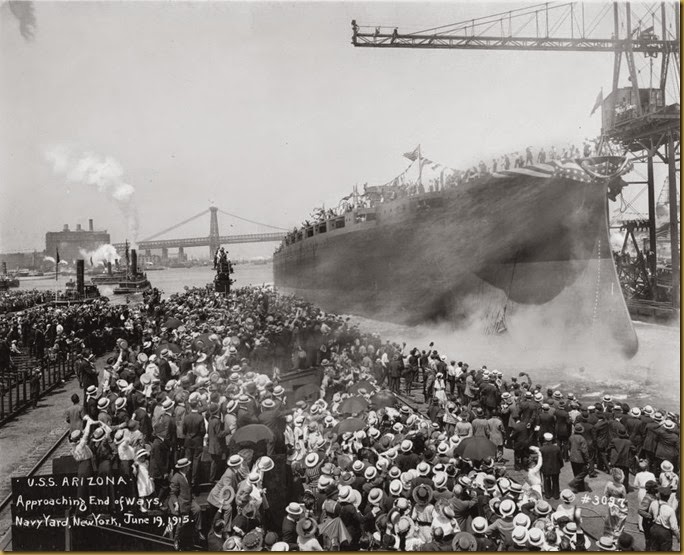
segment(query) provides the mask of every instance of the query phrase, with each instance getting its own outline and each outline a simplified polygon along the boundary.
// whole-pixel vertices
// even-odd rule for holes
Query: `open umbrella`
[[[274,455],[275,437],[272,431],[266,426],[262,424],[250,424],[237,429],[230,439],[228,449],[231,454],[238,452],[238,449],[249,447],[255,449],[255,454],[266,455],[272,457]]]
[[[348,388],[348,392],[353,395],[357,395],[360,389],[365,389],[368,393],[372,392],[374,388],[370,381],[366,380],[361,380]]]
[[[336,425],[332,431],[337,434],[340,435],[346,432],[353,432],[365,428],[366,422],[358,418],[348,418],[343,420]]]
[[[371,399],[371,404],[374,410],[378,410],[382,408],[390,407],[394,407],[397,403],[396,397],[390,392],[385,390],[386,391],[381,391],[374,395]]]
[[[466,438],[455,448],[455,454],[468,459],[481,461],[488,457],[495,457],[497,453],[496,445],[485,437],[479,436]]]
[[[256,443],[260,441],[271,441],[275,438],[273,432],[266,426],[262,424],[250,424],[245,426],[238,428],[232,436],[230,442],[238,444],[247,443]]]
[[[294,398],[295,402],[304,400],[307,401],[314,401],[320,398],[320,388],[317,384],[308,384],[298,388],[294,393]]]
[[[326,521],[319,526],[319,534],[328,538],[328,539],[332,545],[338,546],[344,542],[351,542],[352,538],[346,527],[339,516]]]
[[[338,409],[340,414],[356,414],[364,412],[367,410],[369,403],[364,398],[359,396],[355,396],[344,400],[340,405]]]
[[[163,325],[163,327],[165,327],[168,329],[175,329],[183,325],[183,322],[179,319],[175,317],[169,317]]]

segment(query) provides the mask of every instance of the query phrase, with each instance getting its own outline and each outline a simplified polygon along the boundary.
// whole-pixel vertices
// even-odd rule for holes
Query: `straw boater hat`
[[[616,547],[615,545],[615,541],[613,537],[606,536],[602,536],[596,543],[597,548],[602,551],[615,551]]]
[[[544,543],[544,532],[539,528],[534,527],[528,530],[528,541],[531,547],[541,547]]]
[[[412,496],[414,500],[417,504],[426,505],[430,503],[433,497],[433,490],[427,484],[421,484],[413,489]]]
[[[95,430],[92,435],[92,441],[96,443],[98,443],[104,440],[106,436],[104,429],[100,427]]]
[[[379,488],[372,488],[368,495],[368,502],[372,505],[377,507],[381,504],[385,496],[383,490]]]
[[[167,398],[162,402],[161,406],[163,410],[167,412],[171,410],[174,407],[175,403],[172,399],[168,398]]]
[[[320,458],[318,454],[319,453],[314,452],[313,453],[309,453],[305,458],[305,463],[306,467],[310,468],[314,468],[319,462]]]
[[[304,513],[304,511],[302,507],[299,503],[292,502],[287,505],[288,506],[284,509],[289,515],[296,516],[300,515]]]
[[[298,521],[296,527],[297,533],[301,538],[306,539],[315,537],[318,531],[318,528],[315,520],[306,516]]]
[[[191,464],[189,460],[186,458],[182,458],[177,461],[177,462],[175,466],[176,469],[182,469],[187,467]]]
[[[514,526],[512,533],[511,538],[514,544],[518,546],[523,546],[526,544],[528,537],[528,532],[526,528],[522,526]]]

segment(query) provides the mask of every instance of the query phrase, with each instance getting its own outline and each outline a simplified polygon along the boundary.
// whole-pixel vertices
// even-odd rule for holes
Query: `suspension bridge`
[[[151,255],[153,250],[161,250],[162,259],[168,258],[168,249],[178,249],[179,258],[184,258],[184,248],[208,247],[211,258],[221,245],[245,243],[268,242],[279,242],[288,230],[260,222],[255,221],[224,211],[213,205],[200,213],[137,242],[138,251],[147,256]],[[273,230],[269,232],[227,235],[220,235],[218,217],[219,212],[226,216]],[[186,238],[160,239],[161,236],[171,232],[193,221],[206,216],[209,213],[209,232],[208,236]],[[114,243],[115,248],[122,253],[125,248],[125,243]]]

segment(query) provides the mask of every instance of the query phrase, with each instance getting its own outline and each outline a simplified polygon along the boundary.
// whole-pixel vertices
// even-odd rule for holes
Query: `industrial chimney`
[[[135,249],[131,249],[130,253],[131,257],[131,273],[134,277],[138,272],[137,263],[137,252]]]
[[[112,265],[111,261],[107,261],[106,265],[107,267],[107,272],[110,277],[112,274]]]
[[[84,259],[78,259],[76,263],[76,274],[77,290],[79,297],[84,295]]]
[[[89,231],[92,232],[94,231],[93,219],[89,219],[88,221],[89,225]]]
[[[68,232],[69,230],[69,226],[68,224],[64,224],[63,229],[64,232]]]
[[[81,224],[77,224],[76,231],[80,231],[78,232],[82,231],[82,227]]]

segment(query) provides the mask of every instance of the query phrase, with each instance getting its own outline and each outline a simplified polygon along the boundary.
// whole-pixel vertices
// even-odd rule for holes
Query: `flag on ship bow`
[[[590,114],[590,116],[594,114],[594,113],[598,108],[602,106],[603,102],[603,93],[602,89],[601,89],[597,97],[594,105]]]
[[[419,158],[420,154],[420,145],[418,145],[413,151],[409,152],[403,154],[403,156],[413,162],[415,161]]]

